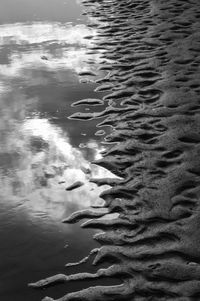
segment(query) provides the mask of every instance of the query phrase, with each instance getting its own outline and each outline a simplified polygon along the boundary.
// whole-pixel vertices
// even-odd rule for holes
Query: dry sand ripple
[[[96,234],[95,238],[101,245],[100,249],[92,251],[89,257],[93,256],[95,265],[105,262],[110,263],[110,268],[100,269],[95,274],[57,275],[30,285],[34,287],[43,287],[56,282],[65,282],[81,279],[92,279],[110,277],[121,279],[122,284],[114,286],[97,286],[63,296],[59,301],[135,300],[200,300],[200,212],[199,208],[200,184],[200,50],[200,0],[101,0],[84,1],[88,14],[92,16],[95,23],[90,25],[97,28],[98,36],[91,51],[102,51],[102,57],[107,62],[102,64],[102,69],[107,70],[108,74],[104,79],[98,80],[101,89],[111,89],[103,100],[109,104],[104,112],[98,113],[98,117],[106,116],[100,125],[113,127],[112,134],[105,139],[110,142],[117,142],[109,147],[103,158],[95,163],[107,168],[122,178],[115,181],[108,179],[96,181],[99,186],[107,183],[112,187],[100,195],[105,201],[105,209],[96,208],[75,214],[65,222],[75,222],[83,218],[91,218],[82,227],[103,229],[102,233]],[[118,213],[119,217],[112,219],[103,218],[109,213]],[[83,119],[84,115],[76,114]],[[44,300],[54,300],[48,297]]]

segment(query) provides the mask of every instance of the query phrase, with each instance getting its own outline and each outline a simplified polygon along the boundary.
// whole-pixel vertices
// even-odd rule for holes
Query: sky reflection
[[[0,65],[0,74],[2,75],[2,79],[6,77],[20,77],[26,79],[30,77],[28,70],[35,70],[58,71],[58,72],[63,70],[70,69],[78,73],[84,71],[92,71],[92,67],[88,66],[87,61],[87,51],[84,49],[71,48],[70,50],[63,48],[53,52],[52,54],[49,50],[37,50],[25,52],[16,52],[12,54],[9,58],[9,64],[4,64]],[[94,60],[98,61],[98,55],[93,55]],[[43,60],[42,57],[45,57],[49,60]]]
[[[46,213],[51,217],[55,219],[60,219],[69,214],[68,210],[68,206],[72,205],[78,209],[88,207],[92,204],[101,204],[102,200],[98,196],[101,191],[106,187],[97,188],[95,184],[89,183],[89,177],[95,177],[100,178],[112,175],[105,169],[90,164],[84,157],[81,151],[71,146],[69,137],[58,127],[52,124],[46,119],[35,118],[31,119],[27,119],[22,123],[9,117],[10,121],[6,130],[9,128],[13,130],[6,134],[3,150],[1,147],[0,156],[5,165],[5,169],[1,163],[0,173],[1,181],[0,194],[8,200],[18,202],[27,208],[29,214]],[[77,181],[82,181],[85,185],[73,191],[66,191],[65,188]],[[99,155],[100,149],[96,143],[96,148],[93,148],[93,160]]]
[[[72,145],[68,130],[64,125],[60,126],[59,122],[55,123],[54,119],[63,123],[70,114],[70,104],[77,99],[72,98],[77,89],[77,97],[83,97],[83,86],[79,82],[78,73],[82,71],[92,71],[95,66],[87,63],[88,59],[98,63],[100,59],[98,54],[86,54],[92,40],[83,37],[95,35],[95,31],[82,24],[74,25],[68,23],[48,22],[35,22],[31,23],[20,23],[0,25],[0,50],[7,49],[7,56],[0,65],[0,107],[1,111],[0,128],[1,145],[0,152],[0,179],[1,183],[0,192],[3,201],[13,201],[27,209],[27,213],[36,216],[43,213],[54,219],[58,220],[78,209],[88,207],[92,204],[103,203],[98,196],[105,187],[97,188],[95,184],[89,183],[89,177],[105,177],[112,176],[107,170],[90,164],[89,162],[100,157],[100,153],[103,148],[91,135],[85,135],[79,143],[84,141],[86,148],[78,148]],[[54,91],[63,90],[59,87],[55,88],[60,84],[64,86],[70,100],[68,104],[59,98],[59,93],[55,94],[56,99],[52,96]],[[73,192],[64,190],[76,181],[80,181],[85,184]],[[68,128],[73,128],[73,133],[75,137],[81,134],[83,128],[75,127],[75,122],[69,121]],[[88,96],[89,90],[88,84],[85,92]]]
[[[66,20],[71,21],[75,23],[79,23],[81,18],[81,22],[83,22],[87,19],[81,16],[81,6],[79,0],[35,0],[34,1],[30,0],[1,0],[0,20],[0,24],[6,24],[19,22],[48,20],[49,21],[60,21],[65,22]]]
[[[55,22],[35,22],[31,23],[19,23],[0,25],[0,46],[5,45],[11,45],[15,44],[20,45],[25,45],[49,43],[55,43],[59,45],[70,45],[74,44],[81,45],[87,45],[91,43],[89,39],[85,39],[86,36],[95,36],[95,30],[90,28],[83,24],[73,25],[69,22],[65,23]]]
[[[79,0],[0,0],[1,7],[0,14],[0,206],[1,237],[0,252],[0,267],[2,272],[0,278],[0,299],[5,301],[16,300],[28,300],[33,301],[43,298],[47,293],[43,290],[34,292],[27,287],[27,283],[60,272],[60,268],[67,263],[79,260],[88,254],[92,248],[97,246],[92,237],[90,231],[81,230],[79,225],[68,225],[61,223],[61,220],[77,210],[102,202],[98,194],[107,187],[97,188],[95,184],[89,182],[90,177],[100,177],[114,176],[104,169],[90,164],[92,160],[101,156],[102,145],[100,136],[95,136],[97,121],[93,120],[86,122],[70,120],[66,117],[77,111],[70,105],[75,101],[85,98],[102,98],[104,94],[95,92],[96,85],[94,80],[105,74],[97,70],[102,54],[88,51],[96,35],[94,30],[86,26],[86,17],[79,17],[82,9],[78,4]],[[77,181],[82,181],[84,185],[72,191],[66,191],[66,188]],[[97,77],[85,78],[78,74],[84,71],[89,71],[97,73]],[[78,285],[72,283],[68,289],[72,291],[83,288],[83,284]],[[52,295],[58,298],[62,291],[62,286],[60,291],[52,287]],[[94,111],[103,110],[103,105],[97,107]],[[87,264],[88,271],[92,272],[91,265]],[[88,106],[80,109],[89,110]],[[78,147],[81,143],[85,148]],[[68,243],[68,249],[63,248]]]
[[[67,23],[63,24],[59,23],[50,23],[48,22],[38,23],[37,22],[28,24],[24,23],[10,24],[0,26],[0,57],[1,61],[0,70],[1,77],[16,77],[23,76],[24,70],[31,69],[40,69],[52,71],[60,69],[70,69],[77,73],[84,71],[88,71],[96,67],[87,64],[88,59],[98,63],[99,61],[99,54],[88,55],[88,48],[92,42],[90,39],[86,39],[87,36],[95,36],[95,31],[87,27],[83,24],[73,26],[72,24]]]

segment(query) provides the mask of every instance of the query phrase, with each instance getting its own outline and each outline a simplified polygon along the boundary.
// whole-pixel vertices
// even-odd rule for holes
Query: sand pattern
[[[94,238],[100,243],[101,247],[92,251],[88,258],[83,259],[82,263],[94,256],[94,265],[106,262],[111,264],[108,268],[100,269],[95,274],[85,273],[67,276],[57,275],[29,285],[33,287],[44,287],[48,285],[81,279],[118,278],[123,283],[113,286],[96,286],[77,292],[68,294],[56,301],[75,301],[125,300],[129,301],[196,300],[200,300],[200,209],[199,201],[200,193],[200,33],[200,2],[196,0],[104,0],[89,0],[84,2],[88,15],[92,17],[92,25],[99,31],[94,46],[90,51],[102,51],[102,63],[99,69],[108,71],[106,77],[98,80],[100,91],[109,91],[103,100],[107,105],[106,110],[97,114],[93,113],[78,113],[70,118],[88,119],[106,116],[98,127],[113,126],[112,134],[105,139],[112,143],[97,164],[106,168],[121,178],[92,180],[98,185],[109,184],[111,188],[103,192],[101,196],[105,201],[104,207],[75,213],[64,222],[72,223],[87,218],[82,227],[100,229],[104,232],[96,234]],[[111,219],[104,218],[107,214],[118,213],[118,217]],[[54,299],[46,297],[45,301]]]

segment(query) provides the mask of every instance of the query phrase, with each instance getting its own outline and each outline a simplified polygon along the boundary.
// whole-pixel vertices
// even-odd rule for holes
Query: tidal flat
[[[0,248],[3,270],[0,291],[1,301],[21,300],[68,301],[135,301],[200,300],[199,234],[200,155],[200,70],[200,3],[196,0],[101,0],[83,0],[78,2],[66,1],[66,21],[63,14],[61,20],[57,19],[53,2],[48,6],[52,10],[47,19],[44,11],[40,8],[36,18],[26,20],[17,14],[13,18],[14,22],[4,20],[0,28],[0,48],[1,101],[2,115],[0,123],[1,147],[0,161],[1,169],[1,230],[4,241]],[[59,0],[60,9],[63,13],[64,3]]]

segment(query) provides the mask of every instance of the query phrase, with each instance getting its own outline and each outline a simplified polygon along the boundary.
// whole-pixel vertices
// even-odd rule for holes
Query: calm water
[[[93,91],[97,85],[92,81],[84,80],[78,74],[83,71],[95,71],[99,61],[99,56],[86,53],[92,40],[83,38],[89,35],[95,36],[95,32],[87,26],[87,19],[81,16],[82,9],[79,3],[74,0],[14,0],[0,0],[0,207],[0,235],[1,239],[0,250],[0,301],[7,301],[35,301],[48,294],[54,297],[59,297],[68,291],[80,289],[83,284],[70,284],[59,289],[51,288],[46,291],[35,291],[27,287],[27,283],[61,272],[76,272],[76,269],[64,270],[64,264],[82,259],[92,248],[96,247],[90,231],[82,230],[76,225],[71,226],[62,224],[61,220],[77,209],[81,209],[100,202],[98,195],[105,187],[98,189],[95,185],[88,182],[89,174],[84,171],[89,170],[93,177],[109,176],[106,170],[91,165],[90,161],[99,157],[102,150],[101,137],[95,136],[97,121],[83,122],[69,120],[67,117],[77,111],[70,105],[75,101],[85,98],[100,98],[104,95]],[[78,180],[83,181],[85,185],[76,190],[67,192],[65,188]],[[90,108],[81,108],[87,112]],[[63,248],[67,243],[69,248]]]

